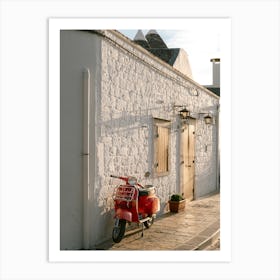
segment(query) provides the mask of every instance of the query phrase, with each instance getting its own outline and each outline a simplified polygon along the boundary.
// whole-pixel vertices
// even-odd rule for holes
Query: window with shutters
[[[170,130],[170,122],[165,120],[155,119],[154,120],[154,170],[156,175],[164,175],[169,172],[169,156]]]

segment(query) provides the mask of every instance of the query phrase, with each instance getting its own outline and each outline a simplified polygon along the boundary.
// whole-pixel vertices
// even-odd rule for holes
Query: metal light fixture
[[[213,120],[212,115],[211,117],[208,113],[204,118],[205,124],[212,124],[212,118]]]
[[[188,119],[190,116],[190,111],[189,111],[185,108],[179,111],[179,112],[181,119]]]

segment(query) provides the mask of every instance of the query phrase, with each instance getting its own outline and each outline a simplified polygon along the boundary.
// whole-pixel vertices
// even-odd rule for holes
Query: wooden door
[[[194,199],[194,191],[195,159],[195,126],[193,122],[189,122],[191,123],[187,125],[184,125],[181,130],[181,145],[180,150],[181,148],[180,157],[181,158],[180,165],[180,179],[181,191],[186,199],[190,201]]]

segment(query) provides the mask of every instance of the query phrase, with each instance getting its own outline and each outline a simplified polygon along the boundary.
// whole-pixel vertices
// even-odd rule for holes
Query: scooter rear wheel
[[[113,228],[112,234],[112,238],[115,243],[119,243],[122,239],[124,235],[125,231],[126,224],[126,220],[120,219],[122,220],[119,220],[118,226]]]

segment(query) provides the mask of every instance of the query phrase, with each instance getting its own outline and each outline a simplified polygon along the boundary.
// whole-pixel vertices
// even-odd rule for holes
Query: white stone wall
[[[216,151],[217,130],[216,125],[204,125],[203,119],[196,114],[218,105],[218,100],[205,89],[140,47],[132,43],[116,32],[104,31],[105,38],[95,33],[76,31],[65,31],[61,36],[61,156],[61,180],[60,187],[61,209],[61,249],[83,249],[83,232],[86,228],[83,219],[83,210],[85,203],[88,203],[89,215],[89,229],[90,247],[111,237],[114,211],[112,197],[113,189],[120,181],[109,178],[110,174],[119,175],[133,175],[140,179],[141,184],[154,184],[161,201],[161,214],[166,211],[167,202],[171,194],[179,191],[179,139],[180,135],[178,111],[174,110],[173,105],[186,105],[196,119],[196,166],[195,195],[198,197],[209,193],[216,189]],[[90,160],[88,201],[85,201],[83,190],[83,178],[82,151],[83,129],[82,95],[83,91],[82,76],[83,68],[88,68],[91,74],[90,89],[91,94],[90,113]],[[153,143],[153,118],[158,118],[170,121],[170,172],[165,176],[158,177],[153,174],[154,157]],[[144,174],[148,171],[152,173],[149,179],[144,179]],[[194,94],[193,89],[198,89],[199,95]]]
[[[111,219],[113,215],[113,202],[111,198],[114,185],[120,182],[110,179],[110,174],[119,175],[132,175],[143,180],[146,171],[153,173],[153,118],[159,118],[171,121],[170,166],[170,171],[168,175],[159,177],[153,175],[148,179],[142,182],[154,184],[161,201],[161,214],[166,210],[167,202],[171,194],[179,190],[178,173],[178,140],[179,136],[177,114],[173,109],[174,104],[178,105],[185,104],[192,113],[202,112],[218,104],[218,99],[212,96],[208,92],[170,68],[162,64],[158,59],[146,54],[122,40],[114,33],[108,31],[104,33],[115,42],[106,39],[102,39],[101,69],[100,104],[97,117],[98,132],[97,137],[97,168],[98,208],[101,214]],[[198,118],[196,133],[196,171],[195,193],[197,197],[211,192],[216,189],[216,137],[217,131],[215,125],[205,125],[203,119]],[[111,233],[111,227],[105,228],[103,219],[98,226],[104,229],[97,234],[97,240],[103,237],[109,237]],[[190,88],[196,88],[199,92],[198,97],[190,94]]]

